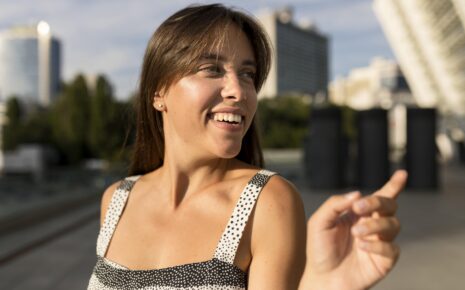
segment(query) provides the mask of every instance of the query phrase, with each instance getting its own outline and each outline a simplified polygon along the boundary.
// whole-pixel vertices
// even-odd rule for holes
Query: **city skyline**
[[[194,2],[181,0],[158,3],[154,1],[144,0],[130,2],[121,0],[109,2],[73,1],[45,1],[20,0],[13,2],[0,3],[0,29],[6,29],[14,25],[31,24],[44,20],[50,24],[53,34],[62,39],[63,51],[62,61],[64,81],[68,81],[78,73],[93,75],[102,73],[108,76],[114,87],[116,96],[120,99],[126,99],[128,95],[136,90],[141,63],[146,44],[152,33],[161,22],[174,12]],[[330,37],[330,79],[345,75],[353,68],[367,65],[373,57],[380,56],[393,59],[393,55],[373,11],[371,0],[355,0],[349,1],[337,0],[251,1],[221,1],[224,5],[238,7],[256,15],[263,9],[277,9],[288,5],[293,7],[296,20],[315,23],[319,30]],[[213,3],[219,1],[197,1],[197,3]]]

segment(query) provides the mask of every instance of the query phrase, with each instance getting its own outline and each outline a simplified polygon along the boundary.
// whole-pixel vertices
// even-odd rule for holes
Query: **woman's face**
[[[254,76],[256,72],[256,65],[252,47],[246,35],[236,25],[231,25],[227,32],[227,36],[223,45],[219,48],[210,52],[205,52],[203,58],[198,61],[195,71],[191,74],[184,77],[170,87],[158,100],[165,104],[163,116],[166,146],[175,146],[173,150],[184,150],[183,154],[203,154],[223,158],[233,158],[240,152],[242,140],[251,123],[257,107],[257,97],[254,82]]]

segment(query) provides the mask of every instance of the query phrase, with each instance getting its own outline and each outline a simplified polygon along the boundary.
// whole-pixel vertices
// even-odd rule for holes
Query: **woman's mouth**
[[[233,131],[237,131],[242,129],[242,125],[244,122],[244,117],[240,115],[231,113],[212,113],[210,114],[209,115],[209,119],[213,121],[213,124],[217,127],[228,130]]]
[[[239,124],[243,122],[243,118],[242,116],[238,114],[228,113],[212,113],[211,116],[212,119],[219,122],[225,122],[235,124]]]

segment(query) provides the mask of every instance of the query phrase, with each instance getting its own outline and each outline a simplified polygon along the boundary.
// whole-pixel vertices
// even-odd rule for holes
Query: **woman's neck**
[[[193,194],[224,179],[227,172],[232,166],[234,159],[210,158],[196,158],[192,155],[188,154],[172,154],[166,151],[163,165],[157,171],[157,182],[163,185],[163,190],[168,196],[169,204],[174,209],[178,208],[184,200]]]

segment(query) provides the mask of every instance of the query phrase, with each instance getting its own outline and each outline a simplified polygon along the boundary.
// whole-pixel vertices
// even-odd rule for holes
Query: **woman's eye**
[[[254,73],[256,72],[250,71],[244,71],[246,72],[242,72],[241,75],[247,78],[254,79],[255,79],[256,74]]]
[[[214,75],[215,76],[220,75],[222,74],[222,70],[219,66],[213,65],[209,65],[211,66],[205,66],[200,68],[199,71],[205,72],[210,75]]]

